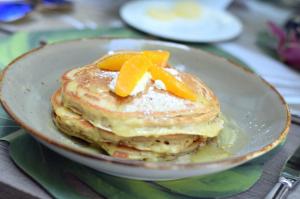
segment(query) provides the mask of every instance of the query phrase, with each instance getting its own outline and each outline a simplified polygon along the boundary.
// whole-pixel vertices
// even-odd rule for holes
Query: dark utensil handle
[[[289,191],[293,186],[295,184],[295,180],[283,177],[280,177],[279,181],[268,194],[265,198],[266,199],[282,199],[286,198],[287,195]]]

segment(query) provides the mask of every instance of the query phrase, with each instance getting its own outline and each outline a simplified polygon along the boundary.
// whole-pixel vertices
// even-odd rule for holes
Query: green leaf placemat
[[[254,184],[260,177],[262,170],[261,164],[254,164],[250,163],[219,173],[206,176],[189,178],[180,180],[151,182],[147,181],[133,180],[112,176],[94,170],[74,162],[55,153],[45,147],[36,141],[23,130],[20,130],[4,138],[4,139],[10,142],[10,146],[9,151],[12,158],[16,164],[40,184],[55,198],[66,198],[83,199],[85,197],[66,181],[65,175],[73,175],[92,188],[96,192],[103,196],[110,198],[131,199],[135,198],[144,199],[185,198],[212,198],[229,196],[246,190]]]
[[[75,176],[98,193],[107,198],[120,198],[124,199],[129,198],[187,198],[218,198],[233,195],[244,191],[250,188],[260,177],[262,173],[262,164],[261,158],[238,167],[222,172],[215,174],[178,180],[158,182],[152,182],[127,179],[108,175],[91,169],[67,159],[51,151],[40,144],[22,130],[14,132],[19,128],[7,115],[3,109],[0,109],[0,137],[10,143],[9,150],[12,158],[16,164],[49,192],[54,198],[71,198],[80,199],[87,198],[70,185],[64,177],[68,174]],[[129,29],[119,28],[102,28],[95,30],[69,30],[55,31],[35,32],[31,33],[25,32],[21,32],[14,35],[8,40],[0,42],[0,65],[2,68],[8,64],[14,58],[34,47],[40,46],[40,41],[50,43],[65,40],[87,37],[105,36],[126,37],[146,37]],[[212,45],[195,45],[195,46],[228,58],[234,61],[242,64],[242,62],[230,54],[219,49]]]
[[[13,132],[14,132],[19,129],[19,127],[7,114],[0,105],[0,139],[5,136]]]

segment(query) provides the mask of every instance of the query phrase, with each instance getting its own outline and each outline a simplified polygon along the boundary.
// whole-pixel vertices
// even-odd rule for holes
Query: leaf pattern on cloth
[[[194,198],[210,198],[230,196],[245,191],[250,187],[260,178],[262,170],[262,164],[254,164],[250,163],[219,173],[210,175],[171,181],[161,181],[153,182],[127,179],[113,176],[96,171],[85,166],[81,165],[61,156],[43,146],[26,133],[23,129],[17,132],[18,135],[9,138],[10,146],[10,154],[16,164],[49,192],[54,198],[70,198],[81,199],[85,197],[72,186],[68,182],[65,178],[66,174],[71,174],[95,191],[106,198],[112,198],[133,199],[131,198],[148,199],[154,198],[158,199],[171,198],[180,199],[193,197]]]

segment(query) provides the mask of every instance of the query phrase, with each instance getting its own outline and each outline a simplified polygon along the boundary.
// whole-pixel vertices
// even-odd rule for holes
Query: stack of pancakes
[[[219,118],[220,108],[217,98],[209,88],[197,78],[187,73],[179,72],[175,77],[181,80],[193,90],[198,96],[197,101],[191,101],[175,96],[169,92],[156,87],[154,81],[149,81],[143,92],[139,93],[135,96],[131,96],[124,98],[118,96],[109,89],[109,85],[114,78],[118,75],[119,71],[109,71],[99,69],[94,63],[83,67],[74,69],[67,72],[61,77],[61,86],[53,95],[51,101],[54,111],[53,118],[56,125],[60,130],[68,135],[82,139],[94,146],[98,146],[105,150],[108,154],[115,157],[142,160],[158,161],[161,160],[171,160],[181,155],[192,152],[206,144],[207,140],[216,137],[223,127],[223,121]]]

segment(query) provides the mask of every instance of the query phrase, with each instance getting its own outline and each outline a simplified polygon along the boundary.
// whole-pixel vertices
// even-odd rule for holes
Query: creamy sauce
[[[221,117],[224,121],[224,127],[217,138],[211,141],[205,146],[200,147],[196,152],[179,157],[175,162],[185,163],[192,162],[207,162],[224,159],[234,155],[241,151],[248,142],[249,138],[238,126],[235,121],[229,118],[222,115]],[[83,141],[79,141],[79,139],[71,139],[74,144],[78,146],[79,145],[86,150],[92,151],[98,153],[102,153],[107,154],[102,150],[98,147],[93,147],[87,144]]]
[[[151,79],[152,78],[150,73],[148,72],[146,72],[138,82],[132,91],[131,90],[130,96],[135,96],[139,93],[144,91],[146,87],[146,86]],[[117,81],[118,75],[116,75],[111,81],[108,85],[109,89],[113,92],[115,92],[115,89]]]
[[[223,115],[221,116],[224,121],[224,129],[222,130],[217,138],[213,140],[205,146],[201,147],[195,153],[189,154],[181,157],[176,161],[181,162],[206,162],[224,159],[234,155],[238,153],[247,143],[249,139],[245,133],[238,126],[235,121]]]
[[[195,153],[191,155],[190,154],[190,158],[191,162],[206,162],[223,159],[228,157],[232,155],[232,154],[218,146],[218,144],[216,143],[211,143],[203,147]]]
[[[150,73],[148,72],[146,72],[143,76],[138,82],[130,94],[130,96],[135,96],[139,93],[144,91],[146,87],[146,86],[151,79],[152,77]]]

